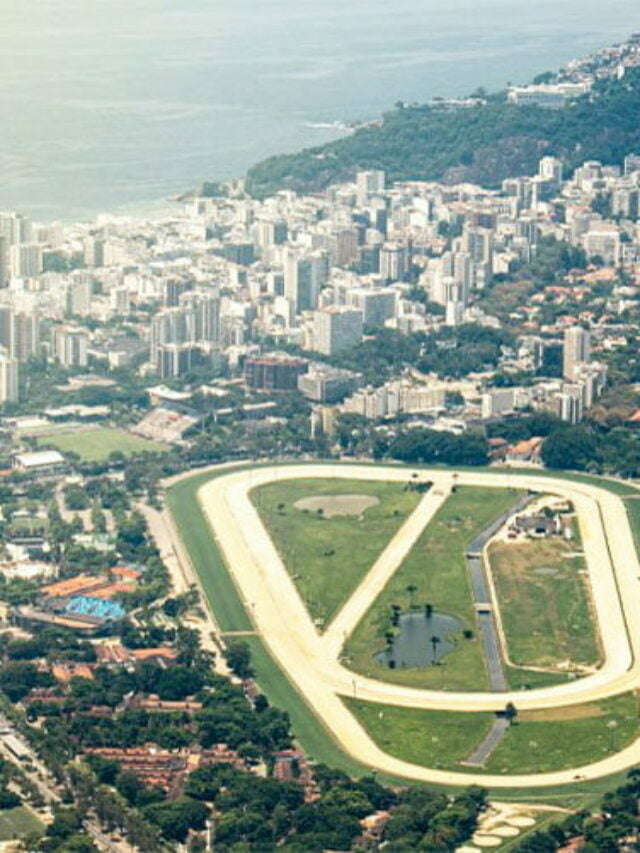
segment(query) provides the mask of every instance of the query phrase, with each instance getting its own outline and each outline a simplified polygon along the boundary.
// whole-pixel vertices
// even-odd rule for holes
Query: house
[[[540,454],[544,438],[540,437],[533,437],[529,439],[521,441],[509,447],[506,454],[507,461],[513,463],[519,463],[538,464],[540,460]]]

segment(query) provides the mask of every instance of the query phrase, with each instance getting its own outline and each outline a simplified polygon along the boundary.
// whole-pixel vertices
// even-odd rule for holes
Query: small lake
[[[414,668],[430,666],[440,661],[455,649],[455,645],[450,636],[460,632],[463,627],[462,622],[455,617],[434,611],[429,618],[422,610],[401,615],[398,628],[399,632],[390,648],[377,653],[374,657],[377,662],[387,667],[391,667],[393,662],[395,668]],[[436,636],[440,642],[432,642]]]

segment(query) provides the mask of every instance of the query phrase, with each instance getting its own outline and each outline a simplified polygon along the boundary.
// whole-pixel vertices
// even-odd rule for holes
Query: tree
[[[414,584],[409,584],[406,588],[406,592],[408,593],[410,601],[410,609],[413,610],[415,605],[415,594],[417,590],[417,586]]]
[[[517,717],[518,713],[516,706],[512,702],[508,702],[505,708],[504,712],[504,716],[510,724],[514,723]]]
[[[239,678],[245,679],[253,677],[254,672],[251,666],[251,654],[250,649],[247,643],[239,641],[229,643],[225,655],[228,665]]]
[[[584,427],[562,428],[553,433],[544,441],[541,451],[541,458],[547,467],[560,470],[586,470],[592,463],[600,461],[600,451],[597,439],[593,433]]]
[[[441,638],[435,635],[431,637],[431,643],[433,655],[433,664],[435,665],[437,661],[437,648],[441,642]]]

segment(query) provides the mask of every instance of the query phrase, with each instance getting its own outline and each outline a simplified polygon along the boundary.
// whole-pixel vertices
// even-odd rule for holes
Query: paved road
[[[472,592],[477,610],[476,614],[479,632],[482,641],[490,688],[493,692],[505,692],[508,688],[501,650],[500,638],[485,569],[484,548],[510,517],[524,508],[531,501],[529,496],[518,499],[515,505],[498,517],[469,544],[466,558],[468,570],[470,575]]]
[[[349,671],[338,662],[339,646],[337,640],[325,644],[315,630],[299,594],[249,498],[250,489],[276,479],[327,477],[404,482],[409,469],[367,466],[311,464],[230,473],[200,488],[199,497],[251,615],[270,651],[347,752],[362,763],[393,775],[445,784],[480,784],[495,787],[508,787],[567,784],[578,778],[595,778],[628,768],[640,761],[640,741],[612,757],[583,768],[537,775],[493,776],[431,770],[385,755],[348,711],[339,697],[356,693],[359,698],[398,706],[469,712],[501,710],[511,700],[520,710],[555,707],[600,699],[640,687],[640,609],[634,606],[639,590],[640,567],[623,502],[617,496],[596,486],[530,474],[503,472],[459,472],[458,484],[535,490],[560,495],[572,501],[577,510],[601,633],[604,656],[604,666],[596,673],[578,681],[546,689],[499,694],[418,690],[364,678]],[[433,494],[450,489],[453,475],[440,471],[421,471],[420,477],[434,482]],[[347,604],[353,614],[372,603],[365,580],[356,592],[357,602]],[[416,530],[405,524],[396,536],[395,547],[400,553]]]

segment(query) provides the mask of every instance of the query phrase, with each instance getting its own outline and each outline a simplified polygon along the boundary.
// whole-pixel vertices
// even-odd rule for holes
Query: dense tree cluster
[[[271,157],[248,171],[247,187],[257,197],[266,197],[283,188],[304,192],[321,190],[331,183],[351,178],[359,168],[385,169],[389,180],[438,180],[467,181],[497,187],[504,178],[533,173],[542,154],[560,156],[570,168],[588,159],[621,163],[626,154],[640,147],[637,117],[640,106],[640,71],[631,68],[621,81],[599,82],[593,93],[562,109],[556,110],[509,104],[503,94],[491,97],[486,105],[470,109],[448,110],[436,105],[400,106],[385,115],[381,126],[365,126],[351,135],[325,145],[293,154]]]
[[[637,850],[640,819],[638,815],[638,803],[640,796],[640,771],[634,770],[629,773],[625,784],[604,796],[601,806],[601,814],[597,816],[585,811],[571,816],[561,824],[552,825],[549,829],[531,834],[514,849],[514,853],[552,853],[565,846],[570,839],[580,837],[585,839],[577,849],[582,853],[619,853],[620,849]],[[622,846],[623,840],[629,841],[626,845]]]

